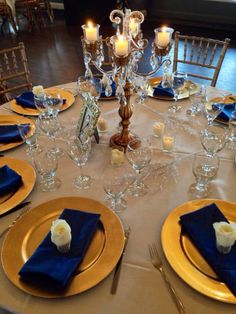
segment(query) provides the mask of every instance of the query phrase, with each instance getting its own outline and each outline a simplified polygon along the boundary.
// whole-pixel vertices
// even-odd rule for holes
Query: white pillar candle
[[[174,137],[170,136],[163,136],[162,145],[163,143],[163,150],[167,152],[171,152],[173,150],[174,144]]]
[[[129,25],[130,31],[133,36],[136,36],[138,33],[138,25],[139,25],[136,19],[135,18],[131,18],[130,20],[130,24]]]
[[[89,41],[93,42],[98,40],[98,36],[97,25],[93,25],[93,23],[92,22],[88,22],[88,23],[85,27],[85,39]]]
[[[107,122],[104,118],[100,117],[99,118],[97,124],[98,130],[103,132],[107,130]]]
[[[119,150],[120,149],[112,149],[111,160],[112,165],[119,165],[123,163],[124,161],[124,152]]]
[[[120,57],[124,57],[128,55],[129,51],[129,44],[128,40],[121,35],[118,35],[116,41],[115,39],[114,46],[115,54]]]
[[[168,28],[164,27],[161,30],[156,33],[156,37],[155,41],[158,46],[161,47],[166,47],[170,42],[170,34],[166,29]]]
[[[164,129],[164,123],[160,122],[155,122],[153,125],[153,130],[154,136],[159,137],[161,137],[163,135]]]

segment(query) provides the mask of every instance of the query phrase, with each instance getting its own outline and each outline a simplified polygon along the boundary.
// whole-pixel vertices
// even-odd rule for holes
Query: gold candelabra
[[[164,72],[164,78],[170,64],[169,53],[173,42],[172,38],[173,28],[163,27],[155,29],[155,39],[152,45],[152,54],[150,59],[150,63],[152,67],[152,71],[145,73],[138,73],[137,66],[143,55],[144,51],[148,44],[148,40],[143,38],[140,25],[144,21],[144,17],[141,12],[128,10],[124,12],[120,10],[113,10],[110,15],[110,19],[112,23],[117,25],[116,35],[106,38],[105,42],[111,52],[112,68],[110,71],[105,71],[102,67],[104,60],[104,55],[103,42],[102,38],[99,34],[99,25],[88,24],[82,26],[83,30],[83,36],[81,37],[84,55],[84,60],[86,71],[86,76],[92,77],[91,65],[95,66],[98,71],[105,77],[105,90],[109,88],[109,84],[116,80],[116,95],[119,101],[120,107],[118,112],[121,118],[120,123],[122,127],[121,131],[113,135],[110,140],[110,146],[116,145],[126,148],[130,142],[133,148],[137,148],[140,144],[140,139],[129,131],[130,119],[132,115],[132,109],[130,101],[132,95],[135,87],[135,78],[142,78],[151,76],[160,69],[162,65],[165,65]]]

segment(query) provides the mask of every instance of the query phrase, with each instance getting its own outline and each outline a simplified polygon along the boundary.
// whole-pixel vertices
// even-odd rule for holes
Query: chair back
[[[179,32],[175,32],[175,43],[173,63],[173,71],[179,70],[177,66],[181,63],[186,65],[193,70],[193,74],[188,72],[188,76],[210,81],[210,86],[215,86],[217,81],[218,76],[224,59],[226,51],[231,40],[227,38],[223,41],[201,37],[194,36],[182,35],[181,36]],[[183,49],[180,49],[180,40],[184,41],[183,42]],[[185,66],[181,66],[181,69]]]
[[[19,90],[23,90],[28,89],[29,91],[32,87],[30,80],[29,72],[26,55],[24,44],[21,42],[15,47],[0,50],[0,98],[3,98],[3,96],[9,100],[19,93]]]

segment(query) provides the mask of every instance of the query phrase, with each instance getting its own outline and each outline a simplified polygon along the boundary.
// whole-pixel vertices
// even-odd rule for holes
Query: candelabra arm
[[[136,74],[135,75],[142,77],[142,76],[147,77],[148,77],[156,73],[162,66],[165,62],[168,62],[166,61],[170,59],[163,59],[165,60],[161,60],[160,63],[159,61],[155,68],[151,71],[147,73],[141,73],[134,71],[132,72]]]

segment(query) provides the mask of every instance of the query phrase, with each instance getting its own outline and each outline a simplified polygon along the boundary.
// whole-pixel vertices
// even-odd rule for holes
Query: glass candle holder
[[[90,20],[87,24],[83,25],[82,26],[83,31],[84,39],[89,42],[92,43],[96,42],[99,38],[99,31],[100,25],[98,24],[93,24]]]
[[[172,36],[172,32],[173,34],[174,29],[167,27],[159,27],[154,30],[155,34],[155,43],[158,48],[166,48],[171,42]]]
[[[140,24],[136,18],[131,18],[130,21],[129,26],[130,34],[133,36],[131,37],[136,37],[140,30]]]
[[[128,56],[130,51],[130,41],[123,35],[117,35],[113,37],[113,47],[115,56],[118,57],[123,58]]]

